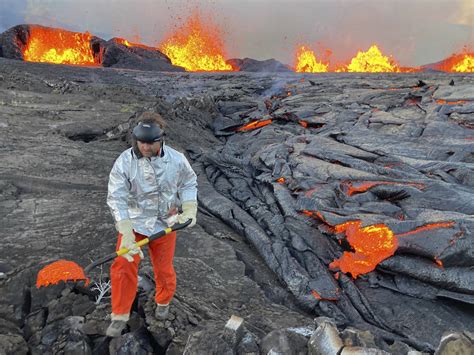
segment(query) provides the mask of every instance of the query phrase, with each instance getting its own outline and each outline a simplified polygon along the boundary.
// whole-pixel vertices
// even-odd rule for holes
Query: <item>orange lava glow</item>
[[[224,52],[224,45],[221,32],[216,26],[211,23],[203,21],[198,12],[194,12],[188,19],[184,25],[179,28],[161,43],[159,47],[161,52],[169,57],[173,65],[184,67],[188,71],[233,71],[233,67],[225,62]]]
[[[124,45],[131,48],[136,47],[152,50],[156,48],[154,48],[140,43],[137,43],[131,42],[123,38],[116,37],[115,40],[116,42]]]
[[[296,59],[295,72],[308,72],[315,73],[324,72],[328,72],[328,65],[321,62],[317,60],[314,51],[310,49],[303,45],[298,48],[296,52]]]
[[[55,262],[46,266],[39,271],[37,278],[36,287],[38,288],[42,286],[45,286],[57,284],[62,281],[71,281],[86,280],[86,286],[89,282],[89,279],[85,275],[83,270],[80,266],[73,262],[65,260],[59,260]]]
[[[329,266],[332,269],[338,269],[345,273],[350,273],[354,279],[360,275],[373,271],[380,262],[388,258],[394,254],[398,247],[398,238],[434,229],[451,227],[456,223],[451,221],[426,224],[408,232],[395,235],[391,229],[384,224],[377,224],[368,226],[361,228],[362,224],[360,220],[349,221],[338,225],[332,226],[327,222],[319,211],[312,211],[304,210],[303,213],[313,218],[321,220],[328,228],[328,232],[333,233],[345,233],[348,242],[354,251],[349,252],[345,251],[341,257],[333,261]],[[442,262],[436,258],[433,260],[441,267],[443,266]],[[339,238],[339,245],[341,241]]]
[[[38,26],[30,26],[28,41],[23,52],[23,57],[25,61],[36,62],[44,62],[58,64],[67,64],[89,66],[99,65],[99,61],[94,57],[90,43],[91,36],[88,32],[84,33],[78,33],[52,28],[46,28]]]
[[[435,101],[438,102],[436,103],[443,105],[441,104],[454,105],[463,104],[467,102],[468,101],[463,100],[453,101],[448,101],[440,99],[439,99]]]
[[[267,125],[272,123],[272,119],[265,119],[267,120],[258,121],[254,121],[247,124],[237,129],[238,132],[245,131],[253,130]]]
[[[335,71],[360,72],[400,72],[400,68],[395,62],[395,61],[388,57],[383,55],[379,48],[374,44],[365,52],[359,51],[355,57],[351,61],[349,65],[345,68],[340,68]]]
[[[345,273],[350,273],[354,279],[361,274],[365,274],[374,270],[377,265],[381,262],[394,254],[398,246],[398,242],[392,230],[382,223],[361,228],[361,221],[350,221],[335,226],[336,233],[340,233],[345,232],[347,240],[355,252],[344,252],[341,258],[335,260],[329,265],[332,270],[338,268]]]
[[[448,228],[452,227],[455,223],[451,221],[449,222],[443,222],[427,224],[423,226],[417,228],[411,231],[405,233],[399,234],[397,234],[397,237],[402,237],[410,235],[429,230],[440,228]]]
[[[473,73],[474,71],[474,54],[465,54],[463,58],[458,62],[453,65],[452,70],[454,72],[460,72]]]
[[[324,300],[335,301],[339,299],[335,298],[326,298],[322,297],[319,293],[314,290],[311,290],[311,294],[314,295],[312,296],[319,300]]]
[[[357,182],[345,181],[340,184],[344,192],[345,191],[347,195],[351,196],[358,193],[362,193],[367,191],[371,188],[375,186],[382,185],[396,185],[400,184],[403,185],[407,185],[415,187],[419,189],[424,189],[426,185],[419,183],[415,183],[409,182],[403,183],[399,182],[379,181]]]
[[[286,179],[285,181],[285,178],[281,177],[282,178],[279,178],[276,180],[277,182],[282,184],[285,183]]]

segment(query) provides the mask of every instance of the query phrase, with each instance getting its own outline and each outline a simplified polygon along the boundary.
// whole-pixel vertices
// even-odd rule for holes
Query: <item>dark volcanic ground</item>
[[[258,339],[260,352],[271,350],[261,338],[274,330],[297,326],[312,330],[315,315],[333,318],[341,331],[349,325],[370,331],[389,342],[377,341],[374,346],[401,354],[388,346],[399,340],[419,350],[434,351],[444,331],[473,331],[474,278],[473,273],[473,172],[474,76],[436,73],[410,74],[338,74],[316,75],[239,73],[217,74],[165,73],[99,68],[85,68],[21,62],[0,58],[0,208],[2,252],[0,256],[1,319],[0,338],[13,349],[25,349],[26,343],[33,353],[62,352],[71,344],[70,323],[81,317],[87,336],[81,345],[97,353],[110,346],[103,337],[108,306],[106,299],[96,308],[83,288],[66,285],[37,290],[34,285],[39,268],[62,257],[83,265],[113,250],[116,234],[106,202],[108,174],[115,158],[127,147],[127,132],[135,116],[145,110],[157,110],[168,119],[167,143],[188,154],[199,177],[200,212],[196,228],[179,233],[176,262],[178,289],[170,323],[162,326],[151,318],[149,261],[142,262],[140,296],[134,309],[136,316],[128,334],[147,351],[181,353],[191,334],[199,330],[215,334],[233,313],[245,319],[247,333]],[[399,235],[429,223],[452,221],[455,226],[413,237],[375,271],[354,281],[342,273],[337,280],[327,265],[350,247],[318,229],[325,230],[321,222],[300,213],[304,210],[319,211],[331,226],[358,218],[366,224],[386,223]],[[392,182],[350,197],[343,188],[343,182],[388,181]],[[251,119],[273,118],[272,124],[253,131],[239,133],[234,130]],[[463,101],[456,105],[447,105],[435,100]],[[126,336],[116,347],[127,349]],[[324,299],[318,300],[311,291],[316,291]],[[140,335],[144,328],[151,336]]]

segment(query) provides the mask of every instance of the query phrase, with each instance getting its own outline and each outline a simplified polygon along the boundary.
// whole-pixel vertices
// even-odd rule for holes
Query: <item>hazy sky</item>
[[[138,37],[143,43],[154,45],[188,16],[196,5],[222,28],[227,49],[227,57],[249,57],[257,59],[275,58],[285,63],[293,64],[294,49],[298,43],[306,43],[322,52],[326,49],[332,49],[331,63],[349,59],[359,50],[367,50],[371,44],[377,43],[386,55],[392,55],[403,66],[420,65],[438,61],[455,52],[460,52],[465,44],[474,50],[474,0],[203,0],[199,1],[167,0],[0,0],[0,32],[19,23],[34,23],[65,28],[77,31],[87,31],[106,39],[117,36],[133,40]]]

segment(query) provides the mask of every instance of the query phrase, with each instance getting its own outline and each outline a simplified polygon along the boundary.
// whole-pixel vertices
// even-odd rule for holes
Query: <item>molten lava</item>
[[[86,280],[86,286],[89,282],[89,279],[85,275],[83,270],[80,266],[73,262],[65,260],[59,260],[55,262],[46,266],[39,271],[37,278],[36,287],[46,286],[50,285],[57,284],[62,281],[69,281]]]
[[[373,271],[379,263],[393,255],[398,247],[398,238],[415,234],[438,228],[451,228],[455,223],[451,221],[426,224],[411,231],[395,235],[391,229],[384,224],[377,224],[368,226],[361,228],[362,224],[360,220],[349,221],[338,225],[332,226],[327,222],[319,211],[310,211],[304,210],[302,213],[322,221],[330,233],[345,233],[348,242],[354,251],[349,252],[345,251],[341,257],[333,261],[329,266],[332,270],[338,268],[345,273],[350,273],[354,279],[359,275]],[[438,265],[442,265],[441,261],[437,262],[435,258]]]
[[[86,65],[86,66],[99,65],[99,60],[95,58],[90,44],[91,36],[88,32],[84,33],[78,33],[52,28],[46,28],[38,26],[30,26],[28,41],[23,52],[23,57],[25,61],[36,62],[43,62],[59,64]]]
[[[397,234],[397,237],[402,237],[418,233],[425,231],[434,229],[439,228],[448,228],[452,227],[455,223],[451,221],[447,222],[442,222],[427,224],[417,228],[411,231],[399,234]]]
[[[245,131],[253,130],[267,125],[272,123],[272,119],[265,119],[267,120],[255,121],[251,122],[237,129],[238,132]]]
[[[400,72],[399,66],[391,59],[383,55],[379,48],[374,44],[365,52],[358,51],[356,57],[352,58],[351,63],[345,68],[341,68],[337,71],[358,72]]]
[[[321,296],[317,291],[313,290],[311,290],[311,292],[312,296],[318,300],[325,300],[332,301],[336,301],[339,299],[335,297],[331,298],[326,298]]]
[[[221,32],[217,27],[209,23],[204,23],[197,11],[192,16],[188,18],[187,22],[174,33],[162,42],[159,47],[162,52],[169,57],[173,65],[184,67],[188,71],[230,71],[234,70],[231,65],[225,63],[224,50]]]
[[[139,43],[136,43],[130,42],[127,40],[123,38],[118,38],[119,37],[115,38],[115,40],[116,42],[124,45],[127,47],[131,48],[136,47],[142,48],[150,50],[155,50],[155,48]]]
[[[301,46],[297,49],[296,56],[296,61],[295,72],[309,72],[313,73],[320,72],[328,72],[328,65],[317,61],[314,51],[313,51],[305,46]]]
[[[462,60],[452,66],[452,71],[457,72],[466,72],[473,73],[474,71],[474,54],[465,54]]]
[[[445,104],[450,105],[458,105],[463,104],[467,102],[466,100],[451,101],[447,101],[442,99],[437,99],[436,102],[441,105]]]
[[[398,246],[398,241],[392,230],[382,223],[361,228],[361,221],[350,221],[335,226],[336,233],[340,233],[345,232],[347,240],[355,252],[344,252],[341,258],[335,260],[329,265],[331,269],[339,268],[343,273],[350,273],[354,279],[361,274],[365,274],[374,270],[377,265],[381,262],[394,254]]]
[[[345,181],[340,184],[343,190],[347,195],[351,196],[358,193],[362,193],[367,191],[371,188],[380,185],[396,185],[398,184],[412,186],[419,189],[424,189],[425,185],[420,183],[404,182],[405,183],[400,182],[378,181],[355,182],[349,181]]]

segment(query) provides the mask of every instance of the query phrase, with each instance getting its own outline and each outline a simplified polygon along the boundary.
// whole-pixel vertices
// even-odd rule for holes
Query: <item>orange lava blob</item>
[[[224,55],[224,43],[222,39],[222,33],[219,28],[208,21],[202,21],[200,14],[196,10],[187,20],[187,22],[164,40],[159,47],[162,53],[169,57],[173,65],[184,67],[188,71],[233,71],[234,69],[231,65],[226,63]]]
[[[272,119],[265,119],[267,120],[255,121],[251,122],[237,129],[238,132],[245,131],[247,131],[259,128],[267,125],[272,123]]]
[[[50,285],[57,284],[62,281],[71,281],[86,280],[86,286],[89,282],[89,279],[85,276],[84,271],[79,265],[73,262],[65,260],[59,260],[46,266],[39,271],[37,278],[36,287],[46,286]]]
[[[303,45],[298,48],[296,52],[296,59],[295,72],[306,72],[315,73],[324,72],[328,72],[328,65],[321,62],[317,60],[314,51]]]
[[[340,233],[345,232],[347,240],[354,250],[354,252],[344,252],[341,258],[335,260],[329,265],[332,270],[338,268],[345,273],[350,273],[354,279],[361,274],[365,274],[374,270],[377,265],[381,262],[394,254],[398,246],[398,241],[392,230],[382,223],[361,228],[361,221],[351,221],[335,226],[335,232]]]
[[[344,223],[333,226],[327,222],[319,211],[315,211],[303,210],[302,213],[311,217],[322,221],[327,228],[327,232],[332,233],[345,233],[348,242],[354,251],[352,252],[344,252],[340,258],[335,260],[329,265],[330,269],[338,269],[345,273],[350,273],[354,279],[360,275],[373,271],[380,262],[394,255],[398,247],[398,238],[407,236],[426,231],[439,228],[450,228],[456,223],[452,221],[432,223],[424,225],[407,232],[395,235],[391,229],[384,224],[377,224],[368,226],[361,228],[362,224],[360,220],[349,221]],[[442,261],[435,257],[434,260],[438,266],[443,267]],[[339,274],[335,274],[335,278],[339,279]],[[341,244],[340,238],[338,243]]]
[[[23,52],[23,57],[25,61],[36,62],[44,62],[58,64],[67,64],[87,66],[99,65],[99,60],[95,58],[90,44],[91,36],[88,32],[84,33],[77,33],[59,29],[40,27],[42,26],[30,26],[28,41]]]
[[[284,179],[286,178],[281,177],[280,179],[279,177],[276,181],[279,183],[284,184],[286,180]]]
[[[298,122],[302,127],[307,128],[308,126],[308,122],[303,120],[299,120]]]

